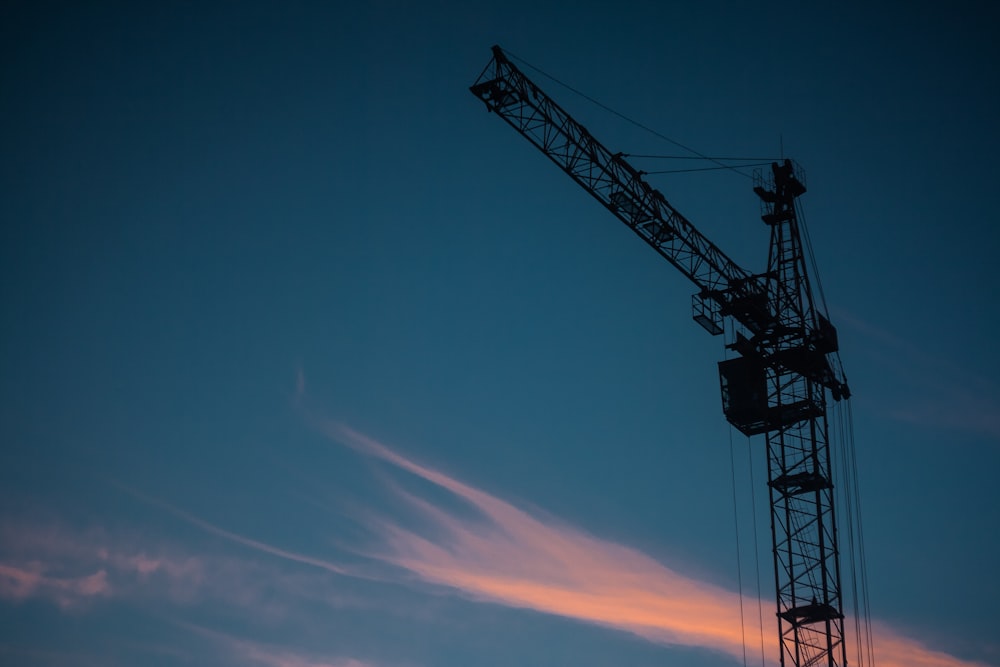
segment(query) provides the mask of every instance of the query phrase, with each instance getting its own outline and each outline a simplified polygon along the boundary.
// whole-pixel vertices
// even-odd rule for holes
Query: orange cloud
[[[371,663],[361,661],[353,658],[321,656],[292,651],[283,648],[239,638],[218,631],[195,625],[180,623],[180,625],[195,633],[211,640],[223,648],[242,665],[259,665],[265,667],[376,667]]]
[[[165,599],[181,605],[222,602],[249,608],[262,617],[282,616],[290,603],[273,592],[313,594],[315,577],[309,578],[251,561],[221,554],[195,555],[187,549],[165,543],[151,543],[146,536],[110,533],[98,527],[74,528],[55,520],[40,521],[24,518],[2,517],[0,521],[0,600],[19,602],[30,599],[48,600],[63,609],[80,609],[85,603],[104,599],[138,601]]]
[[[597,538],[555,519],[533,515],[497,497],[412,460],[365,435],[336,422],[322,425],[331,438],[408,472],[454,494],[477,510],[479,518],[469,518],[467,512],[455,512],[397,488],[397,493],[426,520],[427,529],[420,532],[385,518],[376,519],[373,526],[383,540],[374,557],[418,575],[425,582],[448,587],[473,599],[552,614],[619,629],[661,644],[706,648],[742,659],[744,650],[738,593],[685,575],[632,548]],[[976,667],[980,665],[930,649],[883,626],[876,627],[875,656],[879,667]],[[771,655],[778,656],[774,622],[763,630]],[[745,648],[750,655],[760,647],[760,634],[748,630]]]

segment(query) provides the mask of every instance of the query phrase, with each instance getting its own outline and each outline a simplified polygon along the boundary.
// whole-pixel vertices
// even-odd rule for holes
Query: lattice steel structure
[[[496,45],[491,60],[469,90],[536,147],[699,288],[693,299],[693,319],[715,336],[724,333],[727,319],[735,323],[729,348],[740,355],[719,364],[724,414],[730,423],[748,436],[766,434],[768,457],[772,539],[782,666],[846,666],[839,563],[826,415],[827,395],[838,401],[850,395],[846,384],[827,358],[838,349],[835,329],[813,304],[795,200],[806,191],[800,170],[790,161],[772,164],[770,175],[756,175],[754,190],[762,200],[762,220],[771,228],[769,263],[765,273],[753,274],[737,265],[688,221],[619,154],[608,150],[518,69]]]

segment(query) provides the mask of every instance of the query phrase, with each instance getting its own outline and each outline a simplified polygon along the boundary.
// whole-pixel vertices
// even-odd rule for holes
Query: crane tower
[[[766,443],[780,663],[783,667],[846,667],[844,618],[827,415],[828,402],[849,399],[850,393],[842,372],[829,358],[838,350],[836,329],[814,304],[796,202],[806,191],[800,168],[790,160],[773,163],[768,174],[755,174],[754,191],[761,199],[762,219],[771,232],[766,271],[754,274],[740,267],[692,225],[618,153],[609,151],[517,68],[499,46],[494,46],[492,59],[469,90],[536,147],[698,287],[692,301],[692,318],[712,335],[724,334],[731,323],[728,347],[736,356],[718,364],[724,417],[746,436],[763,435]]]

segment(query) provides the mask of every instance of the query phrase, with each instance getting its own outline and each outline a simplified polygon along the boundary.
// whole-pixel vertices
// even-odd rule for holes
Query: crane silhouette
[[[764,435],[766,441],[772,544],[781,666],[843,667],[847,664],[840,564],[827,413],[828,403],[849,399],[850,391],[836,355],[838,342],[836,330],[814,299],[796,201],[807,191],[799,167],[789,159],[772,163],[768,171],[755,173],[753,190],[761,198],[762,220],[771,231],[766,271],[756,274],[743,269],[703,235],[628,163],[623,154],[608,150],[514,65],[500,46],[493,46],[491,59],[470,91],[698,287],[692,301],[692,318],[712,335],[728,333],[726,346],[737,355],[718,364],[724,417],[746,436]]]

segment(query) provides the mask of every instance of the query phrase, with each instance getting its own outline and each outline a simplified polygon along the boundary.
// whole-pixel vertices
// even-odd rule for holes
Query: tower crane
[[[769,174],[755,173],[753,190],[761,198],[762,220],[771,231],[766,271],[756,274],[743,269],[704,236],[626,161],[623,154],[611,152],[519,70],[499,46],[493,46],[491,60],[469,90],[537,148],[615,216],[695,284],[698,290],[692,297],[692,318],[712,335],[721,335],[731,323],[733,340],[725,345],[736,355],[718,364],[724,415],[731,425],[747,436],[765,435],[781,667],[843,667],[847,665],[840,566],[827,414],[828,403],[851,397],[842,369],[832,356],[839,349],[836,329],[814,303],[796,201],[806,190],[800,167],[789,160],[771,163]]]

